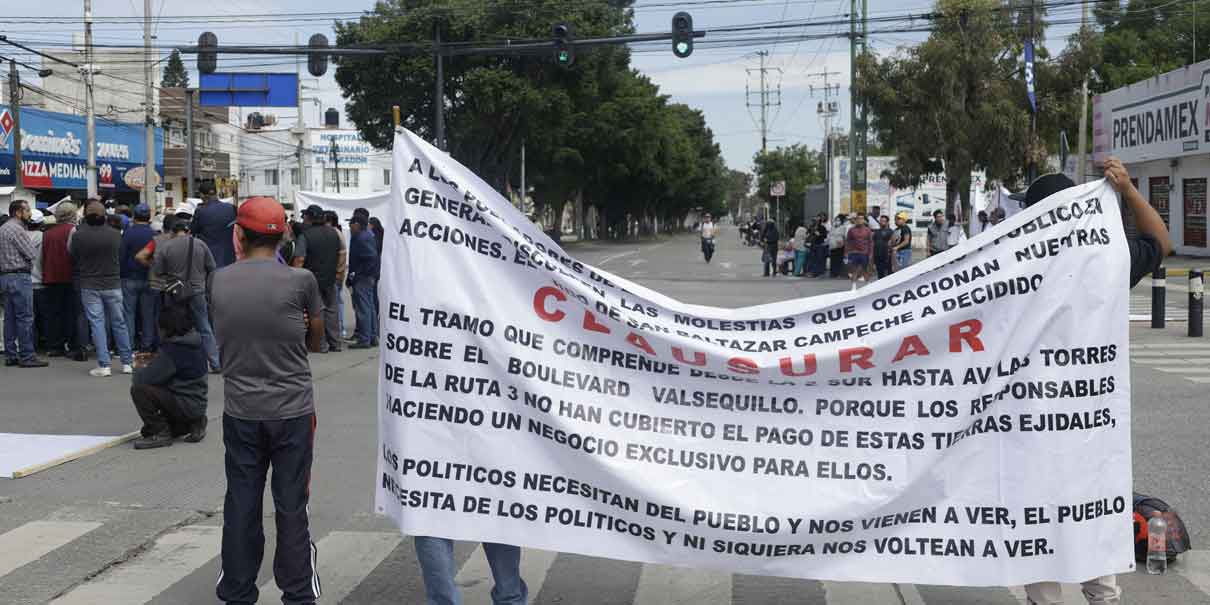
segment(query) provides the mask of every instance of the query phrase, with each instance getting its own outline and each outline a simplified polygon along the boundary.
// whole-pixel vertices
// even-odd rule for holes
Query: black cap
[[[304,217],[312,219],[320,219],[324,218],[325,212],[319,205],[313,204],[304,210],[303,215]]]
[[[1075,183],[1065,175],[1058,173],[1054,173],[1041,176],[1030,185],[1025,194],[1024,201],[1024,207],[1028,208],[1052,195],[1070,187],[1074,187]]]
[[[357,224],[363,227],[368,227],[368,222],[366,216],[356,215],[351,218],[347,221],[351,224]]]

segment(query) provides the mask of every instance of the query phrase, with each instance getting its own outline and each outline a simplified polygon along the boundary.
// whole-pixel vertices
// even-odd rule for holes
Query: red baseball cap
[[[285,210],[281,204],[271,197],[252,197],[243,202],[238,208],[236,222],[240,227],[262,234],[283,234],[288,226]]]

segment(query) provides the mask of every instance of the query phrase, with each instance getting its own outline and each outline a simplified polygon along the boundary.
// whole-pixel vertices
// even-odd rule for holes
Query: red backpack
[[[1133,498],[1134,547],[1136,561],[1142,563],[1146,561],[1148,546],[1148,526],[1147,522],[1155,512],[1159,512],[1167,523],[1166,549],[1168,562],[1174,561],[1179,554],[1191,549],[1191,542],[1185,526],[1176,511],[1165,502],[1155,497],[1134,493]]]

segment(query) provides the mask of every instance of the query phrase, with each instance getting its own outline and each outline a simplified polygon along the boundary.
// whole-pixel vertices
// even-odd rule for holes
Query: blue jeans
[[[794,255],[794,269],[793,274],[796,276],[801,276],[806,262],[808,253],[806,249],[800,250],[796,249]]]
[[[355,338],[359,344],[370,344],[377,336],[376,332],[377,328],[373,321],[377,311],[374,307],[374,294],[377,284],[377,279],[372,277],[363,277],[359,276],[353,281],[352,297],[356,319]]]
[[[151,290],[147,280],[122,279],[122,288],[124,308],[124,316],[129,334],[129,339],[133,346],[137,345],[140,351],[150,351],[153,347],[157,320],[154,310],[154,304],[158,293]]]
[[[896,252],[896,257],[898,270],[905,269],[910,265],[912,252],[910,247],[906,247]]]
[[[343,284],[338,281],[336,285],[336,293],[338,322],[339,332],[342,338],[346,335],[344,313],[344,299],[343,294],[344,288]]]
[[[108,347],[108,333],[106,320],[112,323],[117,347],[121,361],[125,365],[133,364],[133,355],[123,312],[123,298],[121,289],[98,290],[94,289],[81,289],[81,296],[87,318],[90,325],[93,343],[95,348],[99,367],[110,367],[111,359]]]
[[[207,301],[204,294],[199,293],[190,299],[190,308],[195,326],[201,337],[203,349],[206,355],[211,369],[221,368],[221,364],[215,337],[209,317]]]
[[[462,599],[454,580],[457,571],[454,560],[452,540],[434,537],[416,536],[414,541],[424,580],[427,605],[461,605]],[[483,549],[493,575],[494,583],[491,595],[493,605],[526,605],[529,589],[520,575],[519,567],[521,551],[517,546],[490,543],[482,543]]]
[[[4,302],[4,314],[3,333],[6,360],[32,361],[35,357],[34,334],[33,293],[31,275],[17,273],[0,275],[0,297]]]

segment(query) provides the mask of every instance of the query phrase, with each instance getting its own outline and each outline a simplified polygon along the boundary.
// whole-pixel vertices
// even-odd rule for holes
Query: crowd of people
[[[743,243],[760,247],[764,277],[788,276],[818,278],[850,278],[852,290],[908,267],[912,261],[913,236],[910,213],[900,211],[893,218],[881,212],[881,207],[872,206],[869,213],[841,213],[829,221],[826,213],[820,213],[805,224],[799,224],[784,237],[775,222],[759,218],[740,225],[740,236]],[[923,249],[928,256],[943,252],[967,238],[963,227],[953,214],[946,215],[938,209],[926,231]],[[971,226],[976,234],[1004,220],[1005,210],[997,208],[991,212],[981,211],[978,216],[978,224]]]

